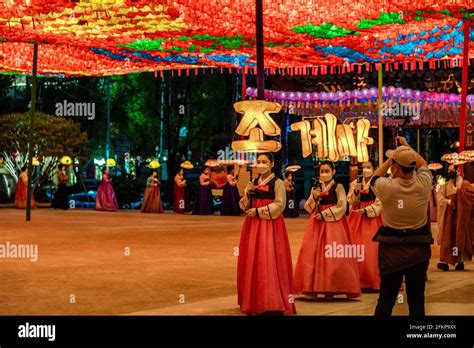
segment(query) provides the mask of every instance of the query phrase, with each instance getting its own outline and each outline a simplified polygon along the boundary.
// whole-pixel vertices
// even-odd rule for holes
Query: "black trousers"
[[[399,290],[402,284],[403,276],[405,276],[406,293],[410,316],[424,316],[425,314],[424,294],[425,290],[425,276],[429,263],[429,258],[428,260],[397,272],[381,275],[380,291],[377,305],[375,311],[375,316],[390,316],[398,296]]]

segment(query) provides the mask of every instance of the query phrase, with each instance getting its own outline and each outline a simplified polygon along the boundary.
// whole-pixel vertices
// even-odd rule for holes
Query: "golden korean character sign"
[[[357,157],[358,162],[365,162],[369,160],[368,150],[367,146],[373,144],[373,139],[368,136],[370,125],[368,119],[359,119],[357,122],[357,136],[355,139],[351,126],[347,124],[341,124],[337,125],[337,118],[331,114],[327,114],[323,117],[319,117],[312,120],[305,120],[291,124],[291,130],[301,132],[302,153],[303,157],[307,157],[312,154],[314,144],[318,158],[327,158],[332,161],[336,161],[342,156],[346,156]]]
[[[239,113],[244,114],[235,131],[236,134],[248,137],[248,139],[235,141],[232,142],[232,150],[240,152],[275,152],[280,150],[281,146],[280,142],[273,140],[264,140],[264,135],[271,136],[279,136],[281,132],[280,128],[271,117],[269,113],[278,113],[281,109],[281,105],[274,102],[259,100],[250,100],[246,101],[241,101],[234,104],[234,109]]]

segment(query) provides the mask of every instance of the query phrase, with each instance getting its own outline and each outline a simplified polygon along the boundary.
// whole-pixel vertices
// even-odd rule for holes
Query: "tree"
[[[34,157],[43,157],[48,159],[42,163],[39,174],[36,179],[40,185],[47,182],[52,169],[59,164],[59,158],[64,155],[75,157],[85,158],[84,146],[87,142],[87,134],[80,131],[80,125],[72,120],[61,117],[57,117],[41,113],[36,113],[35,120],[33,141],[34,147]],[[30,117],[29,113],[17,114],[0,115],[0,150],[5,163],[4,164],[11,175],[18,181],[18,173],[27,160],[28,156],[29,131]]]

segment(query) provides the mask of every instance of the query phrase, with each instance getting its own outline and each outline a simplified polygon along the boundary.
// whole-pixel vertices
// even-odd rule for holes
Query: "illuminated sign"
[[[357,130],[356,137],[355,137],[350,124],[337,124],[337,118],[331,114],[327,114],[323,117],[319,117],[309,120],[305,120],[291,124],[292,131],[301,131],[302,154],[304,158],[312,154],[313,150],[313,145],[316,146],[316,153],[319,158],[326,158],[332,161],[336,161],[342,156],[346,156],[357,157],[357,161],[361,163],[369,160],[368,148],[367,146],[373,144],[373,139],[368,136],[370,126],[370,122],[366,119],[359,119],[356,124]]]

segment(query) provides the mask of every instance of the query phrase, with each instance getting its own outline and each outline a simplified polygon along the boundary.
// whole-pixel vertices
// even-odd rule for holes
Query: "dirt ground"
[[[0,211],[0,244],[38,244],[39,257],[36,262],[26,259],[0,259],[0,315],[109,315],[138,314],[163,315],[239,314],[236,298],[236,257],[234,253],[239,243],[242,217],[198,216],[167,213],[160,215],[143,214],[137,211],[121,211],[112,213],[83,210],[58,211],[42,208],[32,211],[32,222],[25,222],[25,211],[2,207]],[[466,272],[441,272],[436,269],[438,247],[434,245],[427,288],[427,306],[432,303],[433,308],[454,314],[474,314],[474,288],[473,265],[468,263]],[[377,295],[368,293],[356,301],[336,301],[331,306],[299,300],[297,304],[300,313],[309,315],[338,314],[371,315]],[[294,265],[307,222],[307,216],[294,219],[286,219]],[[404,314],[407,308],[400,306],[394,313]]]

